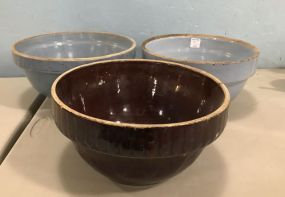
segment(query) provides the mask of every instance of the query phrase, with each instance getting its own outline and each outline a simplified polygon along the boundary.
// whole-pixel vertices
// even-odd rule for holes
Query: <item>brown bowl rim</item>
[[[51,96],[55,103],[61,108],[78,117],[94,122],[111,126],[122,127],[132,128],[136,129],[157,128],[166,128],[190,125],[198,123],[204,121],[208,121],[213,118],[224,112],[228,108],[230,101],[230,95],[228,90],[224,84],[217,78],[211,74],[199,69],[190,66],[177,63],[159,60],[135,59],[120,59],[116,60],[109,60],[97,62],[90,63],[79,66],[65,72],[58,77],[53,83],[51,89]],[[70,73],[83,68],[91,66],[95,66],[101,64],[111,63],[113,62],[140,62],[161,63],[166,64],[172,66],[182,67],[207,77],[213,80],[222,90],[224,94],[224,99],[222,104],[213,112],[199,118],[187,121],[171,123],[157,124],[142,124],[117,122],[98,118],[81,113],[73,109],[65,104],[58,96],[56,92],[56,87],[59,81],[65,76]]]
[[[105,32],[92,32],[85,31],[83,32],[57,32],[42,34],[37,35],[24,38],[14,43],[12,47],[12,54],[21,57],[29,59],[31,59],[43,61],[62,61],[66,62],[83,61],[96,61],[114,57],[126,54],[132,51],[136,48],[136,42],[133,38],[123,35],[115,33]],[[120,37],[130,41],[131,42],[131,46],[127,49],[120,52],[99,56],[80,58],[81,57],[75,58],[58,58],[44,57],[31,55],[21,52],[16,48],[18,44],[19,44],[28,40],[39,37],[43,36],[54,35],[60,35],[60,34],[64,35],[71,34],[97,34],[110,35]]]
[[[254,59],[257,59],[260,54],[260,50],[255,46],[245,41],[238,39],[219,35],[203,34],[162,34],[164,35],[159,35],[151,37],[147,39],[141,44],[141,49],[142,47],[143,51],[153,56],[161,58],[165,60],[168,60],[186,64],[210,64],[214,65],[219,64],[223,65],[232,64],[237,64],[250,61]],[[211,40],[217,39],[234,43],[237,43],[243,46],[252,50],[253,51],[253,55],[246,58],[241,59],[237,61],[208,61],[188,60],[184,60],[176,58],[173,58],[156,53],[151,52],[146,46],[153,41],[165,38],[170,38],[173,37],[187,37],[200,38],[204,38],[213,39]]]

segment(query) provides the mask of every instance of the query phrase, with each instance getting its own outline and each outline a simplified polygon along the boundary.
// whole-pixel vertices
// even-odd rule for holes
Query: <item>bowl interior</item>
[[[193,37],[189,36],[171,36],[152,40],[145,45],[145,48],[151,53],[170,58],[172,58],[184,61],[211,61],[215,62],[220,61],[237,61],[245,59],[250,57],[254,55],[255,51],[249,45],[247,46],[246,44],[226,39],[211,37],[194,37],[200,39],[200,47],[199,44],[191,46],[191,40]]]
[[[45,58],[85,58],[102,56],[111,54],[121,52],[128,49],[132,47],[133,43],[130,39],[118,35],[101,33],[57,33],[55,34],[50,34],[42,35],[23,40],[19,42],[15,45],[15,49],[20,52],[28,55],[33,56]]]
[[[204,116],[216,110],[224,102],[225,94],[220,85],[212,79],[202,74],[184,67],[160,62],[138,61],[115,61],[80,67],[62,76],[55,86],[55,91],[60,100],[69,107],[83,114],[97,118],[117,122],[143,124],[163,124],[187,121]]]

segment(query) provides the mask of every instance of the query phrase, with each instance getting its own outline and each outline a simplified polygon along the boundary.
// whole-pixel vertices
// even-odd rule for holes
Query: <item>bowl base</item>
[[[193,163],[194,161],[200,154],[203,149],[199,149],[185,154],[171,157],[140,158],[123,156],[113,155],[104,153],[89,149],[79,144],[75,144],[76,149],[84,160],[95,169],[104,175],[108,177],[113,181],[124,185],[141,186],[150,186],[154,184],[157,184],[175,175],[183,170]]]
[[[231,99],[232,102],[238,95],[242,90],[244,87],[246,83],[247,79],[245,80],[231,83],[227,83],[225,84],[229,90]]]
[[[40,73],[42,72],[29,71],[25,70],[25,73],[28,79],[34,88],[41,94],[50,98],[50,95],[52,83],[60,74],[61,73]]]

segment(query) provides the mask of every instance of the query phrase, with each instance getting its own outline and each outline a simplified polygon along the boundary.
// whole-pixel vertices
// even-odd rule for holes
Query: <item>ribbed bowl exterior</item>
[[[55,121],[57,126],[62,133],[71,140],[84,146],[90,149],[109,154],[131,157],[166,157],[179,155],[202,148],[215,140],[222,132],[226,124],[227,118],[227,109],[223,112],[215,117],[205,121],[183,126],[159,128],[150,128],[138,129],[127,127],[119,127],[102,124],[79,117],[63,109],[53,101],[53,112]]]
[[[146,128],[142,129],[127,127],[120,127],[103,124],[85,119],[74,114],[62,108],[54,100],[52,103],[52,109],[55,122],[60,131],[73,142],[81,156],[85,160],[94,168],[111,179],[117,182],[130,185],[146,185],[158,183],[171,177],[178,173],[190,165],[199,155],[205,146],[209,144],[219,137],[224,129],[227,121],[228,108],[213,118],[200,122],[183,126],[159,128]]]

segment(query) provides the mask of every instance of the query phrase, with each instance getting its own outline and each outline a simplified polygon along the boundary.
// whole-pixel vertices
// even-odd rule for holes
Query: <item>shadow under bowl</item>
[[[190,165],[198,156],[205,147],[220,136],[227,122],[229,99],[228,89],[215,77],[203,71],[183,65],[164,61],[146,60],[112,60],[83,65],[66,72],[56,79],[52,87],[52,110],[55,122],[60,131],[71,140],[84,160],[104,175],[117,182],[130,185],[148,185],[161,182],[175,175]]]
[[[106,59],[134,58],[135,52],[136,43],[133,39],[120,35],[108,33],[90,32],[65,32],[61,33],[57,33],[45,34],[27,38],[19,41],[13,45],[12,52],[15,63],[25,71],[27,77],[35,89],[40,93],[47,96],[50,96],[50,89],[53,82],[60,74],[70,69],[80,65]]]
[[[226,85],[229,90],[231,95],[231,99],[235,98],[243,88],[248,78],[255,74],[256,64],[259,55],[259,51],[255,46],[243,41],[231,38],[220,36],[196,34],[170,34],[168,35],[161,35],[150,38],[143,42],[142,46],[144,58],[164,60],[181,63],[201,69],[210,73],[217,77]]]

